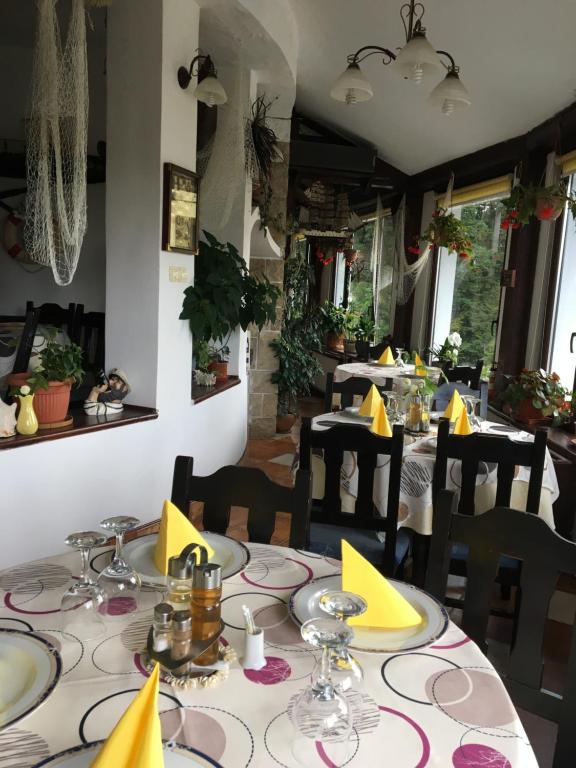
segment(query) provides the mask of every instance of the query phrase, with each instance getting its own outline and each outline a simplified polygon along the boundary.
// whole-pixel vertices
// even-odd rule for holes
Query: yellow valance
[[[576,172],[576,150],[575,150],[560,156],[556,159],[556,163],[561,166],[561,170],[562,176],[567,176],[572,174]]]
[[[452,207],[476,202],[510,194],[512,183],[512,177],[507,175],[479,183],[453,190],[452,195]],[[445,192],[436,195],[436,200],[444,200]]]

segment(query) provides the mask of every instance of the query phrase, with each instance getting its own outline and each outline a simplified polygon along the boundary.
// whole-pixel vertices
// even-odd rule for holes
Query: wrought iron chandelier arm
[[[446,51],[441,50],[437,50],[436,53],[444,56],[449,59],[450,63],[450,67],[443,62],[442,62],[448,71],[452,71],[458,73],[459,69],[455,63],[455,61],[451,54]]]
[[[389,64],[396,59],[396,55],[390,50],[380,46],[368,45],[361,48],[355,53],[348,56],[347,60],[349,64],[358,64],[370,56],[376,54],[383,54],[383,62],[385,65]]]
[[[210,56],[206,54],[198,53],[192,60],[190,66],[188,70],[189,76],[197,76],[201,68],[204,64],[210,65],[212,64]]]

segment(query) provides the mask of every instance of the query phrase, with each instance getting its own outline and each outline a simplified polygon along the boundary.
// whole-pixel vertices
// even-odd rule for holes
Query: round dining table
[[[387,386],[387,381],[391,379],[410,377],[415,375],[415,366],[412,364],[405,364],[402,366],[391,366],[378,364],[377,362],[358,362],[354,363],[346,363],[337,366],[334,371],[334,382],[339,383],[343,382],[350,378],[354,377],[365,378],[369,379],[378,386]],[[437,381],[442,373],[440,368],[427,367],[428,376],[433,380]]]
[[[287,711],[290,699],[308,685],[319,653],[302,641],[298,625],[290,614],[289,601],[293,592],[314,579],[340,573],[340,562],[321,556],[276,546],[247,544],[250,559],[245,569],[224,581],[222,602],[223,642],[236,650],[240,660],[232,663],[228,678],[211,688],[182,689],[161,683],[159,698],[163,738],[194,748],[206,759],[195,764],[228,768],[298,768],[291,753],[292,728]],[[428,646],[401,652],[354,652],[364,670],[365,678],[353,742],[353,753],[346,765],[362,768],[389,766],[396,768],[537,768],[537,762],[514,707],[499,676],[477,646],[451,621],[445,633]],[[38,634],[57,648],[62,658],[62,674],[54,690],[36,711],[0,732],[0,768],[31,768],[48,756],[87,742],[105,739],[147,676],[143,655],[154,602],[160,600],[160,594],[142,592],[146,609],[110,620],[106,633],[90,643],[60,630],[59,599],[78,571],[78,553],[71,552],[9,569],[0,574],[0,627]],[[266,665],[259,670],[244,670],[241,665],[244,645],[243,604],[252,610],[256,623],[264,629]],[[308,768],[334,768],[329,745],[317,743]],[[109,557],[108,549],[92,553],[92,567],[100,571]]]

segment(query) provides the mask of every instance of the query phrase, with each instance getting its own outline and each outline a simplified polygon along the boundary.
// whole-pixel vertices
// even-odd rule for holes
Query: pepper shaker
[[[192,621],[190,611],[186,610],[176,611],[173,615],[172,643],[171,656],[174,661],[187,658],[191,651],[191,633]],[[176,668],[170,670],[172,675],[176,677],[183,677],[187,675],[190,665],[189,660]]]
[[[162,652],[170,649],[172,644],[172,620],[174,611],[171,605],[167,603],[158,603],[154,609],[153,632],[153,650],[156,652]]]

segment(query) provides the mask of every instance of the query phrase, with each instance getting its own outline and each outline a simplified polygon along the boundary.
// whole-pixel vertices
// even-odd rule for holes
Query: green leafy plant
[[[462,344],[462,339],[459,333],[454,331],[448,335],[442,345],[433,345],[430,350],[438,360],[451,363],[453,365],[457,365],[459,350]]]
[[[327,333],[343,334],[346,328],[347,318],[347,311],[342,307],[337,307],[327,299],[320,307],[320,315],[323,331]]]
[[[196,344],[212,340],[226,343],[234,329],[239,326],[245,331],[252,323],[260,330],[268,322],[273,322],[276,317],[276,304],[281,291],[265,277],[257,278],[251,275],[237,249],[230,243],[222,244],[212,235],[204,230],[205,241],[201,241],[195,265],[195,283],[186,288],[180,319],[188,320]]]
[[[447,248],[450,252],[456,252],[461,259],[469,259],[471,255],[472,244],[469,233],[464,223],[452,213],[443,208],[438,208],[434,213],[431,221],[422,237],[426,241],[434,246]],[[416,250],[413,246],[407,250],[411,252]]]
[[[511,380],[501,396],[501,403],[505,410],[516,414],[521,404],[526,400],[530,401],[533,408],[541,412],[543,417],[551,417],[556,421],[561,421],[570,411],[571,403],[566,399],[571,393],[561,384],[559,375],[555,373],[548,373],[542,369],[536,370],[523,369],[519,375]]]
[[[48,389],[49,382],[56,381],[60,382],[69,381],[76,384],[80,384],[85,376],[82,368],[83,354],[82,348],[73,343],[60,344],[50,337],[39,355],[39,364],[27,382],[34,392],[40,389]]]
[[[194,352],[195,358],[196,370],[207,372],[210,361],[209,345],[207,341],[201,340],[195,344]]]
[[[208,348],[208,353],[209,361],[221,362],[225,362],[229,361],[230,351],[229,347],[225,344],[220,345],[214,344],[210,344]]]
[[[362,341],[369,342],[373,340],[375,331],[375,323],[369,315],[359,315],[354,315],[355,321],[353,329],[353,335],[357,341]]]

